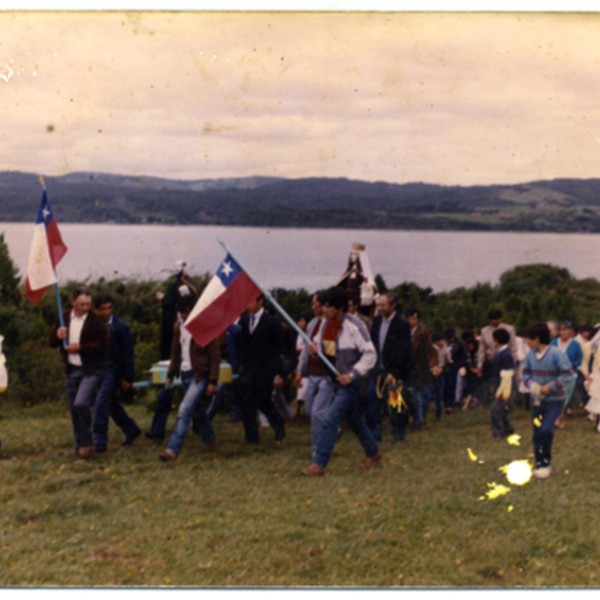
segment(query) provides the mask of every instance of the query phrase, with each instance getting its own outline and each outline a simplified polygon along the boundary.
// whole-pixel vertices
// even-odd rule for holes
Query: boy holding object
[[[536,462],[536,466],[532,474],[541,479],[549,477],[551,470],[551,452],[555,421],[562,411],[571,390],[575,383],[574,371],[566,355],[556,347],[550,345],[550,332],[546,323],[538,322],[528,326],[523,333],[523,337],[530,350],[526,355],[523,372],[523,382],[530,391],[532,398],[533,442]]]

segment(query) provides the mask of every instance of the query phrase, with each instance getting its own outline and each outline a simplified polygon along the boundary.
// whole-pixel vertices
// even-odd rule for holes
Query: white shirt
[[[264,307],[262,307],[255,313],[250,315],[250,319],[249,328],[250,334],[252,334],[256,328],[264,312]]]
[[[537,350],[535,354],[537,359],[540,360],[541,360],[549,349],[551,345],[547,345],[543,350]]]
[[[191,371],[192,369],[190,350],[192,337],[191,333],[184,326],[183,322],[180,317],[180,333],[181,355],[181,371]]]
[[[74,310],[71,313],[70,321],[68,331],[68,344],[80,344],[81,332],[85,322],[89,313],[87,313],[81,317],[76,317]],[[75,354],[68,354],[68,363],[74,366],[82,366],[82,361],[79,353]]]

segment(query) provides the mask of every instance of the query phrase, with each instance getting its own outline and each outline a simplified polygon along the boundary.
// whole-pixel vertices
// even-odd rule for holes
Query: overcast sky
[[[1,168],[56,175],[80,170],[191,179],[258,175],[292,177],[325,176],[402,183],[412,181],[464,185],[519,182],[564,177],[599,177],[600,173],[600,15],[592,14],[278,13],[0,13]]]

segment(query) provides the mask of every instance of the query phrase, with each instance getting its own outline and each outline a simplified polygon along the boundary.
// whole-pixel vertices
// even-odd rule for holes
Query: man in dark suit
[[[274,387],[280,389],[283,384],[283,377],[290,369],[286,359],[281,325],[274,316],[267,313],[264,308],[264,296],[262,295],[251,304],[247,312],[241,319],[243,342],[240,376],[237,383],[239,391],[240,405],[245,431],[245,441],[249,444],[259,444],[259,430],[257,420],[257,410],[262,411],[275,433],[275,441],[281,441],[286,433],[284,421],[272,401],[272,392]]]
[[[135,421],[129,416],[119,400],[118,391],[128,392],[132,390],[134,375],[134,350],[129,326],[113,314],[114,302],[112,297],[107,294],[98,294],[94,300],[95,311],[109,326],[111,338],[111,351],[101,375],[100,386],[94,409],[94,452],[106,452],[107,446],[109,415],[121,429],[125,436],[122,446],[130,446],[141,433],[141,430]]]
[[[396,296],[390,292],[379,296],[376,302],[378,313],[373,322],[371,333],[371,337],[377,352],[377,364],[371,371],[367,394],[366,421],[376,441],[381,441],[382,437],[380,392],[387,403],[389,389],[401,389],[401,394],[406,406],[401,405],[396,408],[390,407],[390,419],[394,443],[404,439],[408,416],[407,407],[413,409],[412,386],[412,352],[410,326],[396,311]],[[419,411],[415,411],[415,422],[419,422]]]
[[[85,287],[77,287],[71,295],[72,310],[63,311],[64,327],[59,324],[58,319],[50,333],[49,343],[52,348],[59,347],[65,374],[66,389],[76,442],[74,453],[83,458],[89,457],[93,452],[92,421],[91,408],[94,402],[102,368],[106,361],[110,350],[110,331],[105,321],[91,311],[92,299],[90,290]]]

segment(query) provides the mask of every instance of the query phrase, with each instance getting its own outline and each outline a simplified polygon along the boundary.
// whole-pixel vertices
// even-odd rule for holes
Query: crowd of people
[[[286,436],[286,426],[304,412],[310,421],[312,462],[300,472],[311,477],[324,475],[337,440],[344,431],[352,430],[366,454],[360,468],[369,468],[383,461],[380,449],[386,421],[394,444],[404,441],[410,424],[416,432],[458,410],[489,409],[491,435],[504,438],[514,433],[510,415],[517,406],[532,411],[535,477],[549,477],[554,427],[565,428],[569,415],[586,414],[600,428],[600,325],[575,327],[569,321],[530,324],[519,336],[498,309],[488,312],[489,324],[478,332],[467,326],[459,335],[452,326],[439,331],[424,325],[417,306],[401,314],[394,293],[379,294],[363,244],[353,244],[346,269],[335,286],[312,295],[311,314],[300,314],[296,330],[276,317],[261,294],[220,336],[201,348],[183,324],[200,297],[197,286],[185,272],[185,262],[177,261],[174,283],[156,297],[162,302],[160,358],[169,366],[146,438],[163,443],[176,388],[181,385],[183,392],[173,430],[159,456],[165,462],[178,458],[190,429],[202,439],[201,453],[216,452],[217,440],[212,423],[218,412],[229,411],[231,420],[243,422],[245,444],[260,444],[260,428],[271,428],[278,443]],[[77,287],[71,295],[71,308],[62,312],[50,333],[49,345],[60,350],[75,441],[73,453],[82,458],[107,451],[109,419],[123,431],[122,445],[131,446],[143,431],[122,405],[121,396],[134,393],[134,346],[129,326],[114,313],[114,298],[104,293],[93,298],[89,288]],[[0,390],[7,385],[0,343]],[[221,376],[223,364],[229,367],[230,378]]]
[[[175,460],[181,452],[190,429],[202,439],[201,453],[216,452],[218,442],[212,423],[216,414],[225,411],[244,424],[244,444],[260,444],[260,428],[270,426],[278,443],[285,438],[287,425],[304,412],[310,421],[312,462],[300,471],[307,477],[323,476],[339,436],[350,429],[357,437],[366,455],[359,468],[371,468],[382,461],[380,446],[387,421],[393,443],[401,443],[410,429],[423,430],[431,418],[440,421],[460,409],[489,408],[491,433],[495,438],[512,435],[511,413],[517,405],[532,411],[535,475],[541,479],[550,475],[554,426],[565,427],[567,417],[582,410],[600,430],[600,383],[594,373],[600,372],[600,331],[587,325],[576,330],[570,322],[533,323],[519,337],[497,309],[489,312],[489,324],[478,332],[468,327],[458,337],[451,326],[440,332],[424,326],[418,307],[400,314],[394,293],[376,294],[374,310],[365,310],[357,291],[336,286],[312,295],[312,315],[302,314],[297,322],[306,337],[300,335],[269,311],[263,295],[256,299],[238,321],[207,345],[200,348],[183,324],[197,301],[197,293],[179,293],[171,334],[167,375],[146,437],[159,442],[165,441],[176,379],[184,389],[174,428],[159,456],[162,461]],[[88,287],[77,287],[71,295],[71,309],[65,310],[50,332],[49,344],[60,350],[75,441],[73,453],[82,458],[107,451],[109,418],[124,432],[123,446],[131,446],[143,431],[119,401],[122,393],[132,393],[134,374],[134,348],[129,326],[114,314],[114,299],[103,293],[93,298]],[[234,377],[221,381],[222,364],[229,364]]]

